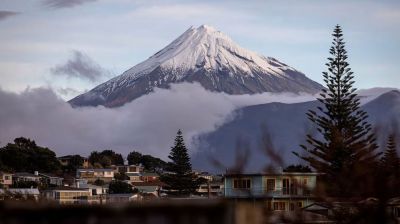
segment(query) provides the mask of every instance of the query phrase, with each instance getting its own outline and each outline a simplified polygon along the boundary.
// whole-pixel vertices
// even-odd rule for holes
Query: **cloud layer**
[[[109,73],[87,55],[79,51],[74,50],[73,53],[72,58],[68,60],[65,64],[55,66],[51,70],[51,74],[58,76],[64,76],[74,78],[86,79],[92,82],[99,81],[102,77],[107,75]]]
[[[0,10],[0,21],[16,15],[20,13],[17,12],[11,11]]]
[[[97,1],[95,0],[44,0],[43,3],[44,6],[50,7],[56,9],[65,8],[69,8],[73,7],[87,3]]]
[[[23,136],[35,139],[38,144],[50,147],[59,155],[78,153],[86,156],[93,150],[113,149],[125,155],[132,150],[136,150],[166,159],[176,133],[179,128],[183,130],[185,139],[192,151],[197,150],[191,139],[199,134],[211,131],[231,117],[232,111],[237,108],[243,106],[277,101],[290,103],[308,101],[315,98],[310,95],[276,94],[263,93],[265,94],[233,96],[221,93],[209,92],[198,84],[181,83],[172,85],[170,89],[156,89],[154,93],[142,97],[121,107],[112,109],[101,107],[80,108],[74,109],[58,97],[52,90],[40,88],[27,90],[20,94],[11,93],[0,90],[0,124],[0,141],[2,146],[16,137]]]

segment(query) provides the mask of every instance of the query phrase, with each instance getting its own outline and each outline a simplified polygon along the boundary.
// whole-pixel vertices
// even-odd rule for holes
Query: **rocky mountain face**
[[[149,93],[155,88],[168,88],[170,83],[187,82],[198,82],[205,88],[212,91],[223,92],[230,94],[251,94],[265,92],[295,92],[316,93],[322,89],[321,85],[311,80],[299,71],[271,57],[265,57],[241,47],[224,34],[209,26],[203,25],[197,28],[190,28],[167,46],[146,60],[129,69],[122,74],[69,101],[74,106],[92,106],[103,105],[107,107],[117,107]]]

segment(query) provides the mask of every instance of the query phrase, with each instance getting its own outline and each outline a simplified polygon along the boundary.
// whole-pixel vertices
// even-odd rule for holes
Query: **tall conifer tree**
[[[327,89],[323,89],[318,100],[321,104],[317,109],[317,111],[311,110],[307,113],[308,118],[317,128],[317,136],[306,135],[308,145],[300,145],[307,152],[305,156],[300,156],[297,152],[295,154],[305,160],[317,171],[325,174],[324,176],[326,193],[331,196],[341,197],[354,196],[361,196],[365,191],[361,189],[366,186],[366,178],[364,176],[369,168],[373,165],[377,156],[376,149],[375,138],[373,133],[371,133],[371,125],[367,123],[367,113],[360,109],[360,103],[354,88],[353,74],[347,61],[347,55],[341,27],[338,25],[334,28],[332,46],[330,49],[331,56],[326,64],[328,71],[323,73],[324,81]]]
[[[172,162],[168,164],[167,172],[161,175],[161,181],[167,184],[167,189],[171,190],[171,193],[174,193],[179,196],[188,195],[195,192],[195,190],[200,186],[200,181],[197,177],[192,171],[190,160],[187,149],[185,145],[181,130],[179,130],[175,139],[175,142],[168,157]]]

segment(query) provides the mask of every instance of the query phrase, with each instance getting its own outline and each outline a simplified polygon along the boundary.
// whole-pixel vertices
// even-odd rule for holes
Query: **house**
[[[129,182],[133,183],[136,182],[143,182],[141,179],[141,174],[139,173],[126,173],[127,177],[128,175],[129,181]]]
[[[199,194],[205,196],[222,196],[224,188],[223,182],[218,180],[214,180],[210,181],[206,182],[208,183],[201,184],[197,190],[195,191]]]
[[[109,190],[109,184],[107,184],[100,186],[89,184],[87,184],[86,187],[87,188],[91,191],[91,195],[104,195],[108,194]]]
[[[128,203],[134,201],[140,200],[140,198],[138,194],[109,194],[105,197],[108,204],[119,204]]]
[[[12,180],[12,175],[11,173],[7,173],[3,172],[0,171],[0,185],[1,185],[5,188],[9,188],[12,184],[13,183]]]
[[[316,186],[318,173],[308,173],[286,172],[278,172],[274,173],[242,174],[226,174],[224,180],[224,197],[232,199],[243,199],[260,200],[265,201],[268,210],[279,211],[290,211],[307,206],[313,203],[315,198],[312,193]]]
[[[0,189],[0,199],[5,199],[5,197],[9,197],[13,199],[13,200],[17,200],[21,199],[21,198],[26,200],[28,199],[32,199],[37,201],[39,199],[40,193],[38,189],[36,188],[11,188],[4,190],[5,189]]]
[[[64,166],[68,166],[70,164],[71,158],[74,156],[70,155],[68,155],[66,156],[58,157],[59,162]],[[87,158],[82,157],[83,159],[82,169],[83,168],[88,168],[89,166],[89,162]]]
[[[57,187],[45,190],[42,193],[43,197],[50,201],[54,201],[58,203],[59,204],[99,204],[103,203],[104,200],[105,202],[105,197],[96,195],[94,196],[90,193],[92,193],[89,188],[75,188],[71,187],[61,186],[62,187]]]
[[[141,173],[140,180],[144,182],[151,182],[159,180],[159,175],[157,173],[145,172],[143,173]]]
[[[144,169],[143,166],[139,165],[112,165],[111,167],[114,171],[114,173],[127,173],[125,174],[132,173],[139,173],[143,172]]]
[[[51,174],[41,173],[39,173],[39,176],[42,177],[42,181],[43,180],[50,186],[63,186],[63,179],[65,179]]]
[[[107,183],[111,182],[114,178],[114,170],[112,169],[94,169],[86,168],[84,169],[77,169],[76,176],[76,178],[81,179],[85,179],[90,183],[92,183],[96,181],[97,180],[101,180]]]
[[[22,181],[27,182],[25,181],[30,181],[38,183],[40,183],[42,178],[43,177],[39,176],[39,172],[37,171],[36,171],[32,174],[33,173],[21,172],[13,174],[12,181],[13,179],[13,183]]]
[[[138,182],[132,183],[132,186],[136,189],[142,194],[151,194],[155,196],[155,197],[159,197],[159,193],[162,189],[163,185],[164,186],[166,185],[162,182],[158,180],[154,180],[156,181],[144,182]]]

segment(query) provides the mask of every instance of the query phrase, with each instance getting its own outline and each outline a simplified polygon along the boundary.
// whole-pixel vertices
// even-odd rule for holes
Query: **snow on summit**
[[[191,27],[164,48],[146,60],[134,66],[120,75],[71,100],[70,103],[75,106],[91,106],[102,105],[110,107],[119,106],[136,98],[149,93],[156,87],[167,89],[170,83],[183,82],[199,82],[203,87],[212,91],[223,92],[230,94],[249,94],[265,92],[300,92],[317,93],[323,86],[309,79],[305,75],[291,67],[273,58],[263,56],[241,47],[223,33],[208,25],[203,25],[196,28]]]

